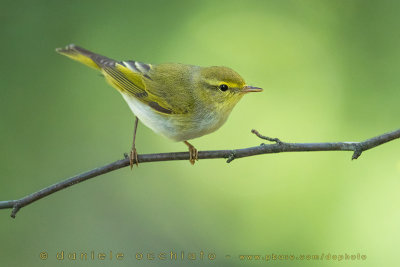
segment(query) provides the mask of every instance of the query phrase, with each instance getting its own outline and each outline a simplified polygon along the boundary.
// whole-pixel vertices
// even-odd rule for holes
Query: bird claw
[[[196,163],[194,162],[198,160],[198,150],[193,146],[192,146],[190,147],[189,148],[190,159],[189,160],[192,165],[193,165]]]
[[[198,152],[196,148],[191,144],[187,141],[184,141],[184,142],[187,146],[189,149],[189,160],[192,165],[194,165],[196,160],[198,160]]]
[[[132,148],[131,152],[130,153],[129,159],[130,163],[130,167],[132,171],[133,166],[134,162],[138,168],[138,154],[136,150],[136,148]]]

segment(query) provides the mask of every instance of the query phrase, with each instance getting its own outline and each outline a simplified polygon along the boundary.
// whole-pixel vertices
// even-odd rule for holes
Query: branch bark
[[[352,159],[356,159],[360,156],[362,152],[391,141],[400,138],[400,129],[395,130],[366,140],[362,142],[347,142],[325,143],[289,143],[283,142],[277,138],[272,138],[264,136],[254,130],[251,131],[260,138],[272,142],[276,144],[262,144],[258,146],[240,149],[228,150],[198,151],[198,159],[207,159],[226,158],[228,163],[235,159],[257,155],[286,152],[332,151],[353,151]],[[71,186],[106,173],[125,167],[130,165],[129,159],[125,153],[125,158],[106,165],[72,177],[42,189],[17,200],[0,201],[0,209],[12,209],[11,217],[15,218],[17,212],[22,208],[32,203],[49,195]],[[138,163],[179,160],[189,160],[189,152],[173,152],[171,153],[145,154],[138,155]]]

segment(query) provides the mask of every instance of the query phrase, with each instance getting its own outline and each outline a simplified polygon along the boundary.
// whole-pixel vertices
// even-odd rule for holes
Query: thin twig
[[[275,144],[261,144],[260,146],[231,150],[198,151],[198,159],[205,159],[226,158],[228,163],[235,159],[240,158],[263,154],[286,152],[328,151],[353,151],[352,159],[356,159],[365,151],[393,140],[400,138],[400,129],[395,130],[366,140],[362,142],[347,142],[325,143],[288,143],[280,141],[278,138],[271,138],[262,135],[255,130],[251,131],[261,139],[275,142]],[[22,208],[38,200],[63,189],[97,176],[125,167],[130,165],[129,157],[125,156],[125,158],[106,165],[75,176],[47,187],[41,190],[26,196],[17,200],[0,201],[0,209],[12,209],[11,217],[15,218],[17,212]],[[174,152],[170,153],[146,154],[138,155],[138,162],[141,163],[162,161],[183,160],[189,160],[190,157],[188,152]]]
[[[261,139],[268,140],[266,141],[274,142],[280,144],[284,143],[279,139],[277,138],[266,137],[268,136],[261,135],[257,130],[253,129],[251,132],[257,136]]]

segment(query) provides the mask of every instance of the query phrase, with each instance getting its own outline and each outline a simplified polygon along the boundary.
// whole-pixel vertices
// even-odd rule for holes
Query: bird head
[[[201,69],[200,74],[200,83],[202,88],[204,88],[203,93],[203,98],[208,98],[207,101],[209,103],[213,103],[221,109],[232,109],[242,97],[244,95],[251,92],[260,92],[263,90],[260,88],[247,85],[242,77],[238,73],[228,67],[216,66],[211,67],[205,67]]]

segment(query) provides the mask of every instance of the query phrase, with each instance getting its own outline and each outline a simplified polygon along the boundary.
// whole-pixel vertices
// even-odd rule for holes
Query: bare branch
[[[235,159],[240,158],[263,154],[267,154],[285,152],[298,152],[321,151],[353,151],[352,159],[356,159],[365,151],[393,140],[400,138],[400,129],[395,130],[366,140],[362,142],[347,142],[325,143],[289,143],[283,142],[277,138],[272,138],[261,135],[257,130],[251,131],[260,138],[268,141],[275,142],[275,144],[262,144],[259,146],[240,149],[230,150],[198,151],[198,159],[207,159],[226,158],[228,163]],[[15,218],[17,212],[22,208],[38,200],[63,189],[97,176],[125,167],[130,165],[129,159],[125,154],[125,158],[106,165],[75,176],[47,187],[41,190],[26,196],[17,200],[0,201],[0,209],[12,209],[11,217]],[[141,163],[162,161],[183,160],[189,160],[189,152],[173,152],[171,153],[147,154],[138,155],[138,162]]]

